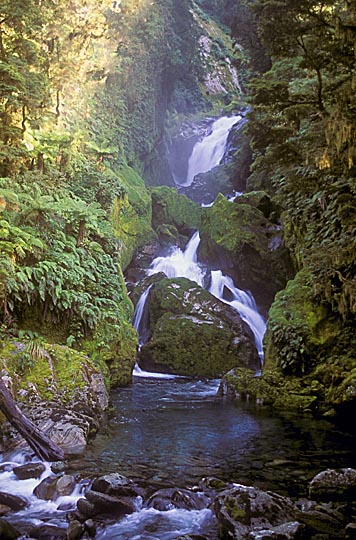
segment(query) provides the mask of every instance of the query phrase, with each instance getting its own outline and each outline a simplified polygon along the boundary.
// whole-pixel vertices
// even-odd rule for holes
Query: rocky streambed
[[[2,540],[22,539],[55,540],[62,538],[73,540],[84,538],[108,539],[129,538],[172,540],[206,540],[215,538],[243,540],[324,540],[340,538],[355,538],[356,528],[356,470],[349,468],[326,470],[315,476],[308,485],[308,496],[295,500],[277,493],[209,477],[203,478],[194,488],[162,488],[154,491],[148,486],[141,486],[117,472],[89,479],[81,479],[65,472],[65,464],[53,464],[51,468],[42,462],[31,462],[21,465],[11,463],[3,464],[3,475],[5,471],[12,483],[18,481],[27,493],[12,495],[0,490],[0,536]],[[28,487],[35,482],[35,487],[30,495]],[[42,513],[41,520],[37,512],[41,507]]]

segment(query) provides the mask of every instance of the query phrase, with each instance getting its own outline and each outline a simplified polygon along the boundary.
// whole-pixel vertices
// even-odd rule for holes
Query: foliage
[[[354,120],[355,96],[353,89],[355,61],[354,47],[356,40],[355,28],[351,23],[355,16],[355,8],[349,2],[329,0],[321,4],[313,0],[262,1],[249,2],[258,23],[258,33],[272,59],[272,68],[251,82],[250,89],[251,110],[249,129],[252,139],[254,159],[249,185],[264,186],[276,195],[284,210],[283,217],[286,242],[292,253],[298,268],[311,267],[313,287],[318,303],[326,302],[330,310],[346,321],[351,320],[356,312],[356,255],[354,239],[356,212],[355,171],[354,165],[356,133]]]

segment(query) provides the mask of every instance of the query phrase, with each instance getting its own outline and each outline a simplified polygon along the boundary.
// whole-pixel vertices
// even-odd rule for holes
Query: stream
[[[129,387],[114,390],[111,395],[113,413],[108,424],[89,445],[85,454],[70,460],[67,471],[84,479],[112,472],[118,472],[132,479],[151,493],[160,488],[167,487],[194,488],[205,477],[213,476],[226,481],[252,485],[296,497],[305,496],[308,482],[318,472],[329,467],[354,466],[355,436],[340,430],[330,421],[295,414],[273,413],[254,404],[233,401],[218,394],[219,380],[192,380],[186,377],[144,372],[136,364],[133,384]],[[258,312],[254,299],[249,292],[240,290],[230,277],[217,270],[210,273],[198,261],[199,232],[195,232],[184,250],[174,247],[167,256],[155,258],[147,272],[148,276],[162,271],[169,277],[186,277],[207,288],[212,294],[238,311],[253,332],[257,349],[263,362],[262,343],[266,322]],[[150,507],[138,496],[136,511],[121,520],[98,529],[95,538],[101,540],[172,540],[183,534],[203,535],[212,540],[217,539],[217,525],[211,510],[206,507],[192,510],[173,508],[164,511]],[[0,472],[0,491],[22,495],[31,503],[29,508],[11,515],[8,520],[17,523],[26,517],[34,526],[47,522],[61,525],[65,520],[64,508],[74,504],[85,488],[86,481],[79,482],[71,495],[52,502],[39,500],[32,493],[34,487],[44,478],[52,474],[48,465],[40,479],[18,481],[7,462],[20,464],[32,458],[23,453],[2,456]],[[224,117],[212,124],[210,134],[196,144],[191,157],[186,185],[192,182],[195,174],[216,166],[223,156],[229,130],[240,117]],[[148,338],[145,307],[150,291],[150,286],[143,293],[136,306],[133,323],[139,334],[141,347]]]

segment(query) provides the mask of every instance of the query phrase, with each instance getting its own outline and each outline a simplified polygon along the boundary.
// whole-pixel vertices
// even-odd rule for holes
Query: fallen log
[[[10,424],[19,432],[39,458],[46,461],[56,461],[64,459],[64,453],[62,449],[48,437],[23,414],[12,397],[10,392],[0,376],[0,409],[6,417]]]

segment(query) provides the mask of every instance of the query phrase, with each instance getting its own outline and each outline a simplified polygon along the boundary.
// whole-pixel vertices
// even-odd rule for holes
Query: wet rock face
[[[142,348],[139,364],[142,368],[151,371],[161,371],[183,375],[214,377],[219,376],[232,367],[242,365],[255,370],[260,368],[260,360],[255,346],[252,332],[234,309],[219,300],[195,283],[185,278],[162,279],[151,288],[148,304],[151,338]]]

